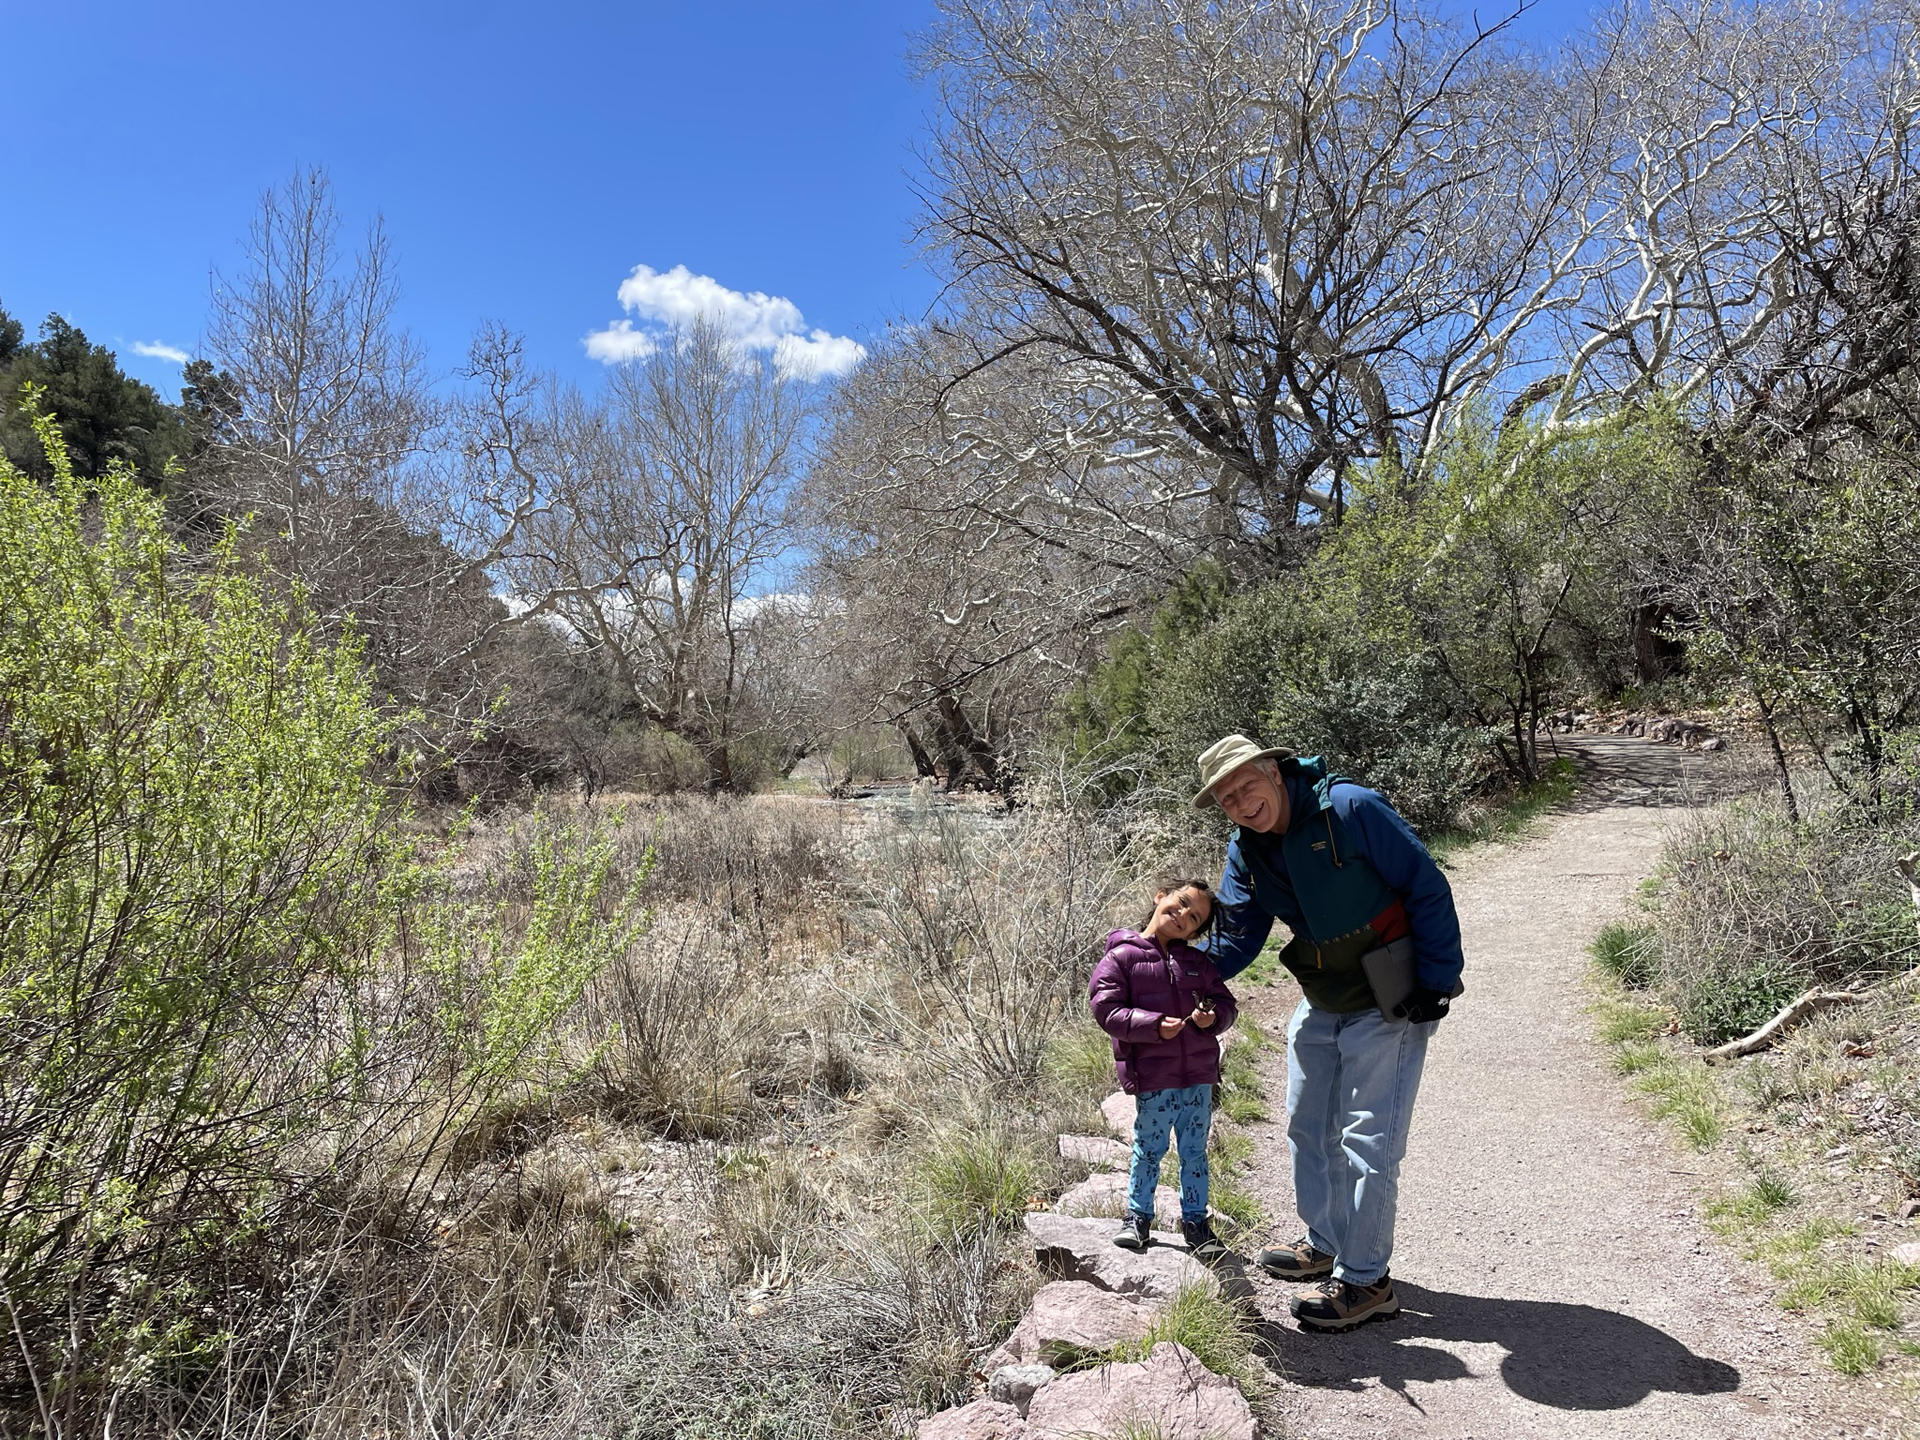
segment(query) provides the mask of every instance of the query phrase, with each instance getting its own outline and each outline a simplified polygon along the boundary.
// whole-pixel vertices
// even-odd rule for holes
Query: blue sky
[[[585,380],[599,370],[581,342],[622,315],[616,292],[635,266],[686,267],[734,289],[786,297],[812,327],[855,337],[901,312],[923,312],[935,287],[908,244],[914,209],[906,177],[925,105],[906,77],[906,34],[929,14],[919,0],[819,5],[750,3],[504,4],[489,0],[289,5],[0,0],[0,88],[13,121],[0,129],[0,304],[30,326],[54,309],[118,352],[128,371],[173,392],[178,367],[131,353],[136,340],[192,350],[204,324],[210,267],[231,268],[261,191],[307,163],[327,166],[349,229],[382,212],[399,259],[403,319],[442,370],[459,362],[475,323],[493,317],[525,332],[535,361]]]
[[[585,381],[600,370],[584,341],[623,317],[618,291],[640,264],[651,268],[627,290],[640,324],[688,301],[698,277],[791,302],[754,311],[773,333],[858,339],[899,314],[920,315],[936,292],[910,243],[915,207],[908,178],[928,99],[908,79],[907,36],[930,18],[930,0],[830,0],[826,3],[591,3],[581,0],[512,5],[490,0],[339,0],[326,4],[0,0],[0,86],[11,121],[0,129],[0,304],[32,328],[53,309],[116,350],[128,371],[174,394],[178,365],[133,353],[136,341],[193,351],[204,324],[210,270],[236,268],[239,244],[262,191],[307,164],[327,167],[349,230],[383,213],[399,261],[403,320],[443,372],[458,365],[476,323],[494,318],[524,332],[535,363]],[[1544,0],[1524,27],[1549,34],[1586,12],[1586,5]]]

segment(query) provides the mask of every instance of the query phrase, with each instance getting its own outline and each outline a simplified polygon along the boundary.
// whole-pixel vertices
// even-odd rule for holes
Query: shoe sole
[[[1333,1264],[1329,1263],[1325,1268],[1312,1270],[1283,1270],[1256,1261],[1255,1266],[1263,1273],[1275,1279],[1287,1282],[1309,1282],[1327,1278],[1332,1274]]]
[[[1324,1323],[1310,1320],[1297,1316],[1293,1317],[1303,1332],[1327,1334],[1337,1334],[1350,1332],[1372,1322],[1393,1320],[1401,1313],[1397,1298],[1390,1306],[1384,1305],[1371,1310],[1365,1314],[1340,1323]]]
[[[1144,1243],[1121,1239],[1116,1239],[1113,1243],[1117,1248],[1121,1248],[1134,1253],[1143,1253],[1149,1247],[1149,1243]]]

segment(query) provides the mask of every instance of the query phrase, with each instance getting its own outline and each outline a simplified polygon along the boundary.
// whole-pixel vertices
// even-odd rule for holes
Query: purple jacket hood
[[[1088,989],[1093,1018],[1111,1038],[1119,1085],[1128,1093],[1219,1083],[1220,1075],[1220,1034],[1229,1028],[1237,1015],[1237,1003],[1208,955],[1178,940],[1165,946],[1124,928],[1109,935],[1104,956],[1094,969]],[[1173,1039],[1161,1039],[1157,1026],[1165,1015],[1189,1016],[1202,995],[1215,1000],[1216,1023],[1206,1030],[1189,1022]]]

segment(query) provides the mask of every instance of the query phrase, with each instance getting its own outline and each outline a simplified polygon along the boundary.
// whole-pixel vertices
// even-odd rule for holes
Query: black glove
[[[1446,1017],[1449,1012],[1451,998],[1448,994],[1426,987],[1416,987],[1407,998],[1395,1006],[1392,1012],[1395,1018],[1400,1018],[1416,1024],[1435,1022]]]

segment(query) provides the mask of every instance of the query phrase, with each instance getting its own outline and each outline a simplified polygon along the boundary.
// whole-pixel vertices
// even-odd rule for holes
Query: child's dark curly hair
[[[1209,902],[1207,918],[1189,939],[1197,939],[1211,930],[1217,910],[1217,899],[1210,883],[1203,879],[1181,877],[1176,875],[1168,875],[1155,879],[1150,892],[1154,899],[1137,929],[1143,931],[1153,918],[1154,908],[1160,897],[1190,887],[1205,895]]]

